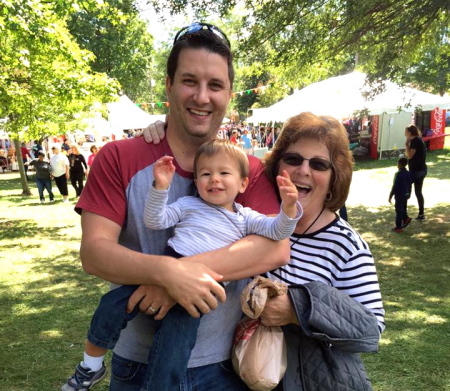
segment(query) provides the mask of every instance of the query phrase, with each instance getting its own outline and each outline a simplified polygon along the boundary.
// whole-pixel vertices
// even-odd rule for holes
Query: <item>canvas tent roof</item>
[[[368,109],[370,114],[395,113],[400,110],[412,112],[417,106],[421,106],[422,110],[431,110],[437,107],[444,108],[450,108],[450,97],[442,97],[407,87],[401,87],[389,81],[385,81],[385,91],[377,96],[372,100],[366,100],[364,96],[366,75],[360,72],[354,72],[349,74],[330,78],[321,82],[315,83],[295,92],[281,101],[265,109],[255,109],[252,116],[247,119],[248,122],[267,122],[272,121],[283,122],[290,117],[301,112],[307,111],[322,115],[329,115],[339,118],[347,118],[352,116],[355,111],[359,110]]]
[[[109,112],[108,120],[110,124],[112,133],[117,133],[129,129],[137,129],[144,128],[157,120],[165,121],[165,115],[151,115],[140,108],[129,99],[126,95],[122,95],[117,102],[109,103],[107,105]]]

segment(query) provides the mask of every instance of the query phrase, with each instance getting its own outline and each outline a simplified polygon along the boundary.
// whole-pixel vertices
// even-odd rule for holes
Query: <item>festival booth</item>
[[[331,78],[308,86],[300,90],[296,90],[293,94],[266,109],[255,109],[252,116],[246,121],[253,123],[283,122],[292,116],[305,111],[320,115],[330,115],[341,120],[349,133],[350,145],[356,155],[367,155],[375,159],[399,155],[399,150],[404,149],[405,138],[404,131],[406,126],[415,122],[424,133],[424,139],[429,142],[429,149],[442,149],[444,144],[446,109],[450,109],[450,97],[442,97],[407,87],[401,87],[389,81],[384,81],[384,91],[370,99],[366,98],[370,89],[365,84],[366,74],[359,72],[354,72],[349,74]],[[358,116],[354,114],[358,112],[365,114]]]
[[[165,121],[165,115],[151,115],[143,110],[130,100],[126,95],[122,95],[117,102],[107,104],[109,114],[108,119],[110,126],[111,134],[113,135],[113,139],[120,139],[124,133],[124,131],[130,130],[141,129],[146,127],[157,120]]]

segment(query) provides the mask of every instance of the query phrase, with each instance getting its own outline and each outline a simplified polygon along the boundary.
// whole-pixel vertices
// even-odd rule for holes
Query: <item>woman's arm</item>
[[[314,281],[303,285],[297,285],[289,287],[289,295],[292,301],[298,323],[307,336],[326,342],[339,349],[351,352],[372,352],[377,350],[380,336],[377,319],[372,311],[343,292],[333,287],[318,281]]]

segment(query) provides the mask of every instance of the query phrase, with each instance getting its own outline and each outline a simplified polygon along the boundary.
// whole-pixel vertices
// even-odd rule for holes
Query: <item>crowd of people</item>
[[[227,125],[223,125],[218,132],[218,138],[223,139],[227,139],[234,143],[243,147],[247,154],[254,155],[258,149],[264,149],[267,151],[271,149],[279,136],[281,129],[280,127],[263,126],[248,124],[240,123],[231,123]]]
[[[79,199],[90,169],[100,147],[93,145],[89,148],[90,153],[87,160],[81,150],[82,147],[78,144],[74,143],[68,144],[65,139],[62,143],[53,143],[50,147],[47,141],[45,150],[40,141],[34,141],[31,147],[27,147],[26,143],[21,143],[21,154],[23,161],[25,174],[28,181],[32,181],[33,175],[38,191],[40,203],[45,203],[44,189],[48,194],[50,202],[54,202],[55,198],[53,193],[52,186],[53,180],[62,198],[62,202],[69,202],[69,196],[68,183],[70,183],[75,191],[75,197]],[[0,149],[0,156],[4,156],[3,170],[10,169],[11,165],[15,160],[15,150],[10,146],[9,150],[11,157],[7,160],[5,151]],[[31,167],[34,171],[34,176],[29,170]]]

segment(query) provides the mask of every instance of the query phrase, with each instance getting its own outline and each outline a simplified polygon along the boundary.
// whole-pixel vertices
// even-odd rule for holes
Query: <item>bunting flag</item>
[[[270,85],[265,85],[267,86],[260,86],[253,88],[241,91],[238,91],[232,92],[232,98],[236,98],[238,96],[243,96],[244,94],[249,95],[253,93],[257,94],[260,93],[264,93],[265,89]],[[169,102],[143,102],[141,103],[135,103],[137,106],[146,109],[147,109],[150,105],[153,110],[156,107],[162,108],[163,107],[169,107]]]

